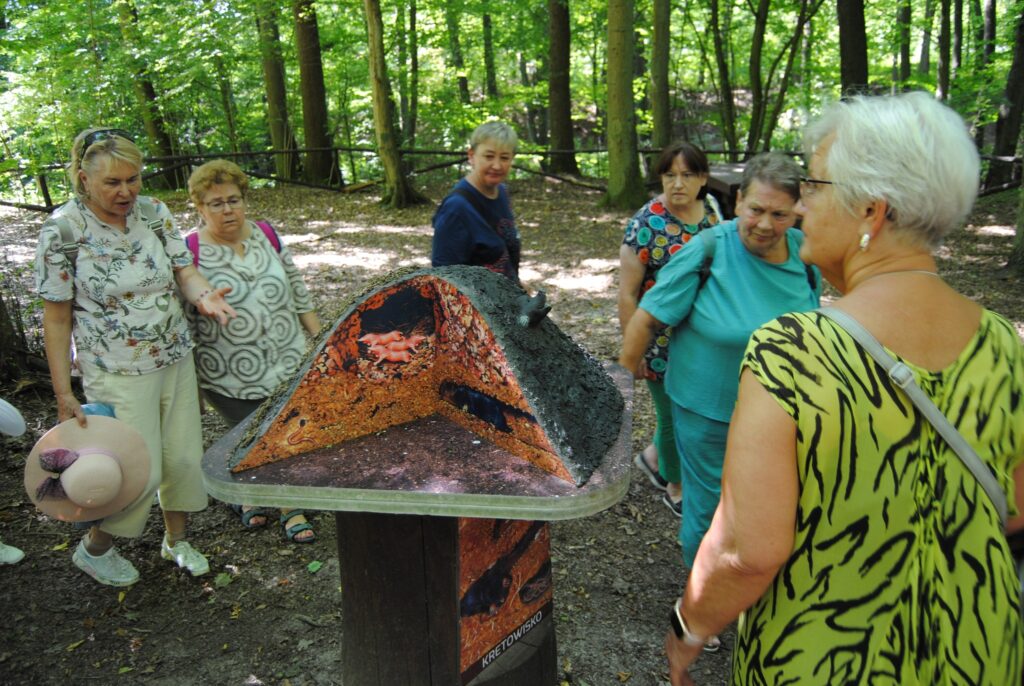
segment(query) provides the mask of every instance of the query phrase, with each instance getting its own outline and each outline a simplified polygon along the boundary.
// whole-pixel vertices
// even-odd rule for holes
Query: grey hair
[[[800,199],[800,190],[801,168],[792,158],[785,154],[773,151],[759,154],[747,161],[745,165],[739,189],[744,195],[755,180],[787,193],[795,201]]]
[[[144,157],[140,149],[129,139],[116,135],[94,142],[87,149],[83,149],[86,137],[96,131],[108,131],[108,127],[91,127],[80,132],[73,141],[68,171],[73,190],[79,199],[86,199],[87,192],[79,175],[79,170],[85,170],[87,174],[95,173],[99,167],[98,156],[105,155],[112,161],[120,161],[132,165],[141,171]]]
[[[915,244],[936,248],[948,233],[965,220],[977,196],[980,164],[979,155],[960,116],[925,92],[912,92],[893,96],[858,96],[832,104],[805,131],[804,144],[808,157],[831,137],[831,144],[825,164],[836,200],[844,210],[853,211],[858,204],[878,200],[885,201],[896,232]]]
[[[493,141],[497,146],[511,148],[514,153],[517,149],[518,137],[512,127],[505,123],[500,121],[488,121],[478,126],[473,132],[470,138],[470,148],[475,150],[478,145],[486,141]]]

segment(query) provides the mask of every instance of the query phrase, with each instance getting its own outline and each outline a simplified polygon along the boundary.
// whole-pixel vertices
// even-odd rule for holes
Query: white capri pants
[[[150,455],[151,473],[146,489],[127,509],[102,520],[99,529],[114,536],[137,537],[142,534],[151,508],[154,492],[158,493],[161,508],[165,511],[197,512],[206,508],[207,500],[201,466],[202,452],[202,433],[196,376],[193,356],[189,353],[179,362],[144,375],[121,375],[90,368],[83,375],[83,387],[88,401],[113,405],[116,418],[129,424],[143,436]]]

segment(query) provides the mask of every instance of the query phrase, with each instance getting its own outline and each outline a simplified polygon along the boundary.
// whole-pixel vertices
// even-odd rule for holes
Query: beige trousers
[[[99,529],[114,536],[137,537],[143,532],[151,507],[154,493],[158,493],[160,506],[164,511],[197,512],[206,508],[207,498],[201,470],[202,435],[195,368],[192,354],[188,355],[179,362],[153,372],[141,375],[121,375],[90,369],[83,377],[83,387],[88,401],[105,403],[114,407],[116,418],[129,424],[143,436],[150,455],[151,471],[149,483],[139,498],[123,511],[103,520]]]

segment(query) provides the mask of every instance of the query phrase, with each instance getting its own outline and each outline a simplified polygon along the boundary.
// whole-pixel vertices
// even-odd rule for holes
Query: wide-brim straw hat
[[[87,427],[82,428],[74,417],[50,429],[34,446],[26,462],[24,482],[26,490],[34,505],[45,514],[63,521],[74,522],[99,520],[122,511],[142,494],[150,478],[150,458],[143,438],[140,433],[123,421],[100,415],[87,416]],[[64,450],[64,463],[72,463],[60,473],[46,470],[40,458],[45,453],[49,455]],[[40,485],[55,486],[47,483],[47,479],[60,481],[60,488],[43,490],[57,491],[57,495],[40,493]]]

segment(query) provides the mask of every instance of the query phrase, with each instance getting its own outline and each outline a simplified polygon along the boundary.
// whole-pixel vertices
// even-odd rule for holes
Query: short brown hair
[[[229,160],[217,159],[205,163],[193,171],[188,180],[188,188],[190,197],[196,206],[202,204],[202,198],[213,185],[229,183],[236,185],[244,198],[249,186],[248,177],[239,166]]]
[[[701,149],[687,141],[678,141],[663,150],[655,166],[654,171],[657,177],[669,172],[676,157],[681,155],[689,171],[700,174],[709,174],[710,166],[706,154]]]

